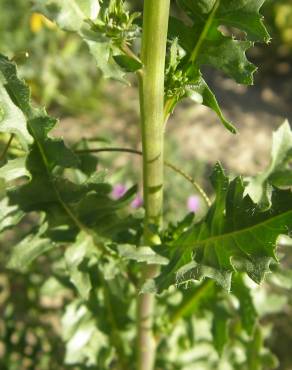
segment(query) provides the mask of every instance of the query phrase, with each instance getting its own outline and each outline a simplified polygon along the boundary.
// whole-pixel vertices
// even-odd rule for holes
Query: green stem
[[[147,239],[153,240],[155,244],[157,239],[148,228],[150,224],[161,226],[162,222],[163,177],[163,134],[164,112],[164,77],[167,31],[170,0],[144,0],[144,7],[143,31],[142,44],[142,53],[141,57],[143,65],[143,77],[140,81],[141,126],[142,133],[143,161],[144,198],[146,211],[146,229]]]
[[[4,158],[5,160],[5,157],[8,151],[14,137],[14,134],[11,134],[9,139],[2,152],[0,155],[0,163]]]
[[[192,184],[195,189],[201,196],[205,202],[208,208],[211,207],[212,203],[210,199],[206,193],[200,185],[190,176],[182,170],[171,163],[169,162],[164,161],[164,164],[168,167],[172,169],[174,171],[179,174]]]
[[[160,243],[159,234],[153,230],[162,228],[163,190],[163,148],[164,114],[164,76],[168,21],[169,17],[170,0],[144,0],[143,25],[141,60],[143,64],[143,73],[139,77],[142,143],[143,149],[143,183],[145,214],[144,235],[144,242],[152,246]],[[153,334],[154,294],[142,294],[137,296],[137,336],[138,370],[154,370],[156,348]],[[142,275],[142,284],[145,279],[154,277],[158,272],[158,266],[145,266]]]
[[[200,185],[188,174],[173,164],[165,160],[164,161],[164,165],[183,177],[192,184],[194,188],[201,196],[205,202],[208,209],[211,205],[211,201],[206,193]],[[135,154],[142,156],[143,155],[142,151],[141,151],[134,149],[129,148],[111,147],[106,147],[108,148],[87,149],[75,150],[75,153],[80,155],[85,154],[91,153],[114,152],[121,152]]]

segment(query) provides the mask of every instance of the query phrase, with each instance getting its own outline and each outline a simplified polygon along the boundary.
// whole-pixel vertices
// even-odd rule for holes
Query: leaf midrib
[[[191,248],[202,244],[204,245],[208,243],[216,242],[226,238],[232,237],[236,237],[236,235],[247,232],[252,232],[252,230],[254,230],[264,226],[267,224],[282,218],[284,218],[290,214],[291,214],[292,217],[292,209],[281,214],[268,219],[255,225],[244,228],[239,230],[233,231],[223,234],[209,237],[209,238],[201,240],[197,240],[195,241],[191,244],[183,244],[183,247],[191,247]]]

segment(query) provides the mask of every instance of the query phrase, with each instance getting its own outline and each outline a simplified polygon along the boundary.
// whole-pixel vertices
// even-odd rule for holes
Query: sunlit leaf
[[[292,227],[292,191],[273,189],[271,199],[271,206],[267,211],[263,212],[260,206],[254,203],[248,195],[244,195],[245,189],[241,178],[236,178],[231,181],[225,175],[220,165],[217,164],[211,178],[216,194],[216,198],[206,217],[199,223],[191,227],[178,238],[172,245],[167,247],[171,256],[169,264],[163,268],[161,274],[155,279],[155,283],[148,283],[143,289],[160,292],[172,284],[180,285],[192,280],[207,277],[214,279],[226,289],[230,289],[232,273],[237,270],[246,272],[255,282],[260,283],[269,269],[269,265],[272,259],[276,259],[275,253],[276,243],[280,234],[287,234]]]
[[[170,17],[169,38],[175,43],[177,39],[179,45],[184,51],[178,59],[174,69],[172,61],[172,67],[167,79],[166,88],[168,98],[166,107],[168,112],[172,111],[176,103],[183,98],[188,96],[187,91],[190,87],[195,92],[202,83],[206,84],[202,78],[197,78],[203,65],[207,65],[219,69],[239,83],[246,84],[252,84],[256,67],[248,61],[245,52],[252,46],[254,41],[268,42],[270,37],[263,23],[259,11],[265,0],[241,0],[237,1],[219,0],[178,0],[178,4],[185,11],[189,18],[188,23],[174,17]],[[216,112],[219,118],[226,128],[235,133],[235,127],[224,118],[214,94],[209,88],[205,91],[210,99],[205,98],[197,102],[208,106]],[[244,36],[238,36],[239,31],[243,32]],[[227,33],[231,31],[232,35]]]

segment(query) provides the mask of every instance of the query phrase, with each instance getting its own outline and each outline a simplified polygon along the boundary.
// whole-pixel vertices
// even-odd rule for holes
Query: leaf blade
[[[190,228],[179,237],[171,246],[171,253],[170,263],[162,269],[162,273],[155,280],[150,289],[160,292],[176,282],[182,284],[192,280],[200,280],[205,277],[210,277],[226,289],[230,291],[231,277],[234,271],[244,271],[258,284],[269,270],[269,264],[272,259],[276,259],[275,251],[277,240],[280,234],[287,234],[292,227],[292,194],[290,190],[285,191],[274,189],[272,197],[272,207],[264,213],[260,207],[252,202],[249,196],[244,196],[244,187],[241,179],[237,178],[231,182],[225,175],[221,167],[217,165],[213,173],[213,186],[215,187],[217,196],[215,201],[204,220]]]

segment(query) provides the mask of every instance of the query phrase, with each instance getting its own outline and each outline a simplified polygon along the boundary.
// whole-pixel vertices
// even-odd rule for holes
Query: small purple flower
[[[143,206],[143,198],[138,194],[134,200],[132,201],[131,206],[133,208],[137,209]]]
[[[193,195],[189,197],[187,201],[187,208],[190,212],[197,213],[200,208],[200,198],[198,196],[194,195]]]
[[[114,186],[111,194],[113,198],[114,199],[116,200],[121,198],[126,192],[126,190],[127,190],[125,185],[119,183]]]

